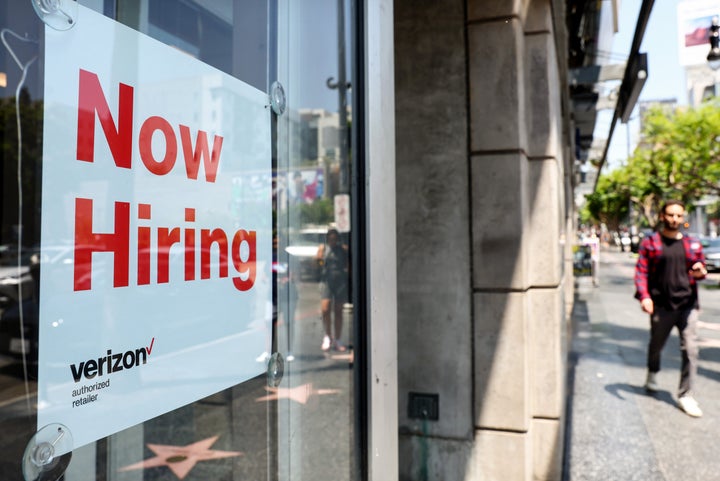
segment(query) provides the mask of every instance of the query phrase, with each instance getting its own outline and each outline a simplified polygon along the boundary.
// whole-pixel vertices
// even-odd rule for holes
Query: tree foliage
[[[642,140],[626,164],[599,177],[595,192],[588,196],[588,209],[594,219],[604,223],[626,213],[631,203],[647,225],[655,227],[658,221],[657,214],[662,203],[668,199],[680,199],[689,207],[705,195],[720,195],[720,103],[712,101],[693,108],[684,107],[670,110],[661,106],[648,109],[643,118]],[[621,210],[624,201],[625,211]]]
[[[40,239],[40,184],[42,149],[43,101],[32,99],[27,89],[21,89],[17,107],[14,97],[0,98],[0,157],[4,165],[0,169],[0,189],[3,193],[3,211],[0,217],[0,243],[15,243],[18,238],[18,225],[22,225],[23,244],[30,245],[38,243]],[[20,174],[23,199],[19,199],[18,178],[18,143],[21,139],[22,144]],[[22,218],[18,219],[18,200],[22,201]],[[17,113],[18,106],[20,113],[20,132],[18,132]]]
[[[628,215],[631,197],[626,169],[616,169],[599,178],[595,191],[587,197],[587,201],[585,206],[590,216],[600,222],[605,223],[610,230],[618,230],[620,224]]]
[[[334,214],[333,207],[333,201],[330,199],[323,198],[319,199],[315,199],[312,203],[300,204],[300,214],[299,218],[301,225],[310,224],[324,225],[332,222]]]

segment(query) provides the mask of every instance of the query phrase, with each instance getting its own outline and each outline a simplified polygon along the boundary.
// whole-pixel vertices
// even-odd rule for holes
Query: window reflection
[[[106,13],[113,12],[118,20],[266,92],[274,64],[288,94],[288,110],[275,120],[273,171],[265,180],[274,186],[273,323],[268,328],[267,355],[259,356],[257,363],[267,363],[272,353],[281,352],[285,374],[276,387],[264,375],[75,450],[65,480],[217,479],[354,479],[357,475],[354,459],[354,312],[351,292],[352,250],[349,225],[351,96],[350,69],[340,70],[343,54],[349,54],[349,28],[337,30],[338,4],[335,0],[303,2],[252,2],[170,0],[87,2]],[[0,426],[0,479],[20,479],[20,464],[26,444],[37,429],[37,339],[39,276],[43,266],[74,262],[69,251],[39,251],[42,159],[42,59],[28,63],[40,54],[43,28],[28,1],[0,7],[0,28],[10,28],[23,39],[7,38],[22,67],[4,47],[0,60],[0,117],[2,208],[0,222]],[[22,65],[28,65],[24,80]]]
[[[349,206],[339,201],[348,199],[349,189],[342,175],[349,171],[350,152],[348,147],[350,110],[342,105],[337,87],[338,79],[351,77],[339,73],[337,21],[337,1],[287,3],[290,19],[284,33],[291,43],[286,51],[279,42],[279,77],[281,82],[289,79],[287,115],[278,119],[278,138],[288,140],[279,143],[277,177],[278,191],[277,214],[281,253],[298,271],[298,297],[291,350],[296,360],[288,364],[287,385],[291,396],[310,393],[305,404],[290,401],[278,404],[280,443],[288,439],[287,451],[280,450],[279,468],[305,476],[353,478],[357,475],[353,462],[354,396],[353,372],[356,342],[353,335],[354,313],[349,282],[352,247],[345,216],[349,217]],[[351,92],[345,80],[343,93],[347,102]],[[279,329],[279,347],[283,348],[283,330]]]
[[[29,1],[11,5],[6,2],[0,8],[0,118],[0,190],[2,197],[0,212],[0,431],[0,479],[21,479],[20,463],[26,444],[36,430],[35,424],[37,337],[37,289],[38,263],[33,261],[34,247],[39,241],[39,226],[40,171],[43,111],[40,51],[41,33],[35,14]]]

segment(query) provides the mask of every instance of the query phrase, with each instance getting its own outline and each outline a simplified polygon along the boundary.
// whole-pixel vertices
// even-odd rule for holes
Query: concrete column
[[[494,481],[520,481],[532,479],[532,446],[528,435],[520,433],[481,430],[476,433],[476,437],[471,468],[471,476],[464,479],[471,480]]]
[[[561,287],[551,289],[533,289],[528,292],[530,318],[528,323],[530,344],[531,413],[535,417],[559,419],[564,411],[564,388],[565,354],[563,350],[565,344],[564,317],[562,301],[563,293]]]
[[[526,78],[527,108],[528,154],[529,158],[558,158],[561,150],[561,114],[560,93],[557,88],[559,83],[557,65],[557,58],[554,51],[554,40],[551,29],[526,32],[525,39],[525,60],[528,71]],[[539,24],[537,28],[549,28],[545,24]]]
[[[529,179],[526,89],[525,41],[523,31],[524,1],[502,2],[468,1],[468,59],[470,122],[473,281],[474,309],[475,423],[476,427],[472,479],[503,480],[526,480],[532,475],[532,440],[528,433],[531,426],[531,399],[530,392],[528,308],[529,267],[528,248]]]
[[[567,168],[564,179],[565,190],[568,194],[566,198],[565,236],[564,243],[564,271],[563,276],[565,292],[565,318],[569,328],[570,324],[569,322],[574,303],[574,299],[575,279],[573,269],[573,247],[575,243],[575,237],[577,230],[577,214],[575,210],[575,202],[573,194],[574,190],[572,168]],[[567,145],[563,150],[566,159],[573,159],[571,146]]]
[[[475,348],[476,449],[490,449],[473,459],[480,479],[557,479],[561,470],[562,441],[561,430],[564,408],[565,315],[563,302],[565,209],[564,168],[560,80],[549,0],[521,1],[468,1],[469,84],[472,192],[472,234]],[[490,438],[493,448],[483,445]]]
[[[476,427],[483,428],[523,432],[529,430],[530,408],[528,354],[527,297],[525,293],[478,293],[474,295],[475,315],[474,351],[475,367],[475,397]]]
[[[472,438],[472,362],[470,258],[469,195],[466,69],[464,5],[460,0],[444,0],[424,3],[421,8],[413,0],[397,0],[395,4],[395,50],[397,150],[397,206],[399,412],[401,432],[408,434],[401,438],[402,456],[414,456],[410,459],[401,459],[401,470],[420,461],[420,452],[408,445],[435,444],[441,438],[465,443]],[[439,394],[439,420],[427,421],[408,417],[409,392]]]
[[[395,0],[395,47],[397,162],[398,359],[399,375],[400,479],[495,479],[502,480],[551,479],[558,469],[558,453],[562,452],[564,292],[564,166],[560,85],[549,0],[443,0],[419,3],[411,0]],[[439,394],[439,420],[414,419],[408,415],[409,392]]]
[[[552,10],[549,0],[536,0],[530,6],[525,27],[525,50],[528,73],[526,80],[528,123],[529,189],[528,240],[530,288],[528,292],[529,318],[531,409],[532,417],[530,433],[532,449],[532,476],[534,480],[558,480],[562,475],[563,430],[565,403],[566,316],[564,302],[565,297],[566,209],[564,166],[560,82],[552,21]]]
[[[561,107],[557,61],[555,53],[550,4],[548,0],[537,0],[531,5],[525,27],[525,61],[528,70],[525,78],[528,140],[528,156],[530,160],[529,203],[529,242],[533,253],[530,257],[530,285],[535,286],[555,287],[561,282],[563,253],[560,238],[564,228],[563,170],[562,164]]]
[[[471,461],[474,442],[470,440],[447,439],[438,437],[410,435],[400,434],[400,453],[401,465],[399,481],[443,481],[447,480],[472,481],[482,479],[471,476]]]
[[[470,22],[479,21],[485,21],[502,17],[516,17],[524,21],[532,0],[467,0],[468,19]]]
[[[534,287],[555,287],[560,284],[562,273],[563,246],[561,244],[560,235],[564,228],[562,220],[563,216],[560,201],[560,184],[563,180],[559,173],[558,160],[551,158],[531,160],[529,164],[528,196],[529,200],[527,228],[529,284]]]
[[[526,237],[530,234],[526,230],[528,213],[527,201],[528,161],[521,151],[472,156],[471,160],[472,218],[473,286],[474,290],[525,290],[528,286],[527,246]]]
[[[534,419],[532,425],[532,477],[533,481],[557,481],[562,479],[562,460],[564,440],[564,433],[563,422],[558,420]]]
[[[488,151],[513,151],[524,150],[526,146],[526,136],[524,90],[524,51],[522,26],[518,17],[506,17],[483,22],[468,24],[468,46],[469,64],[471,140],[471,152]]]

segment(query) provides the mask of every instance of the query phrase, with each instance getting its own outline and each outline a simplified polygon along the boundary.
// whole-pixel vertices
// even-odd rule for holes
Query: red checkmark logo
[[[151,345],[146,348],[147,352],[147,354],[150,355],[152,351],[154,343],[154,337],[153,337],[150,344]]]

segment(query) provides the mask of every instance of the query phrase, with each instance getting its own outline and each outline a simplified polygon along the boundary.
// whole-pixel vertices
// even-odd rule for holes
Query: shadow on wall
[[[546,245],[528,247],[530,252],[542,252],[546,259],[535,264],[555,268],[555,263],[565,264],[557,238],[566,226],[562,213],[563,178],[560,158],[528,160],[524,151],[477,156],[470,162],[466,132],[471,124],[467,109],[466,20],[465,2],[449,0],[421,4],[400,0],[395,2],[397,154],[398,278],[400,477],[402,481],[508,479],[507,472],[523,473],[518,479],[559,479],[563,448],[563,419],[533,411],[533,384],[554,384],[562,403],[564,372],[563,320],[565,313],[559,285],[541,284],[539,291],[551,292],[552,301],[529,300],[527,286],[513,286],[516,273],[527,270],[521,219],[503,232],[497,226],[508,225],[507,213],[522,202],[537,229],[558,229],[547,237],[550,248],[557,249],[557,261],[548,260]],[[507,86],[500,80],[509,60],[493,50],[496,40],[472,47],[484,60],[486,90],[480,89],[490,116]],[[439,393],[439,421],[408,416],[409,392]],[[529,173],[528,162],[556,163],[557,199],[539,186],[543,169]],[[552,326],[557,332],[532,339],[527,312],[532,320]],[[554,368],[534,364],[538,349],[555,353]],[[531,10],[546,19],[549,2],[535,1]],[[548,138],[547,151],[560,140]],[[509,28],[505,22],[497,22],[499,31]],[[487,203],[476,201],[486,191]],[[492,283],[478,282],[477,278],[491,279]]]

